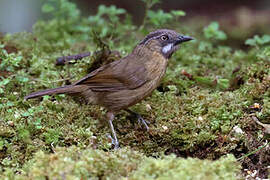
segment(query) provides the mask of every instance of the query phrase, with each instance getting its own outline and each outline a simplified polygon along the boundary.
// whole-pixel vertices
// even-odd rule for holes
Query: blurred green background
[[[218,0],[220,1],[212,0],[166,0],[161,3],[156,5],[155,8],[160,8],[166,11],[177,9],[183,10],[188,14],[183,20],[187,20],[194,17],[201,17],[211,21],[215,20],[228,22],[232,24],[239,25],[239,20],[242,26],[247,26],[247,29],[254,22],[268,21],[269,26],[270,12],[270,0]],[[40,18],[49,18],[41,13],[41,6],[47,1],[43,0],[0,0],[0,32],[5,33],[12,33],[24,31],[30,31],[33,24]],[[129,14],[132,14],[132,19],[136,24],[140,24],[144,15],[144,6],[142,1],[110,0],[74,0],[70,2],[75,2],[84,15],[87,16],[91,14],[95,14],[99,4],[110,5],[114,4],[119,8],[125,8]],[[252,16],[252,19],[244,18]]]

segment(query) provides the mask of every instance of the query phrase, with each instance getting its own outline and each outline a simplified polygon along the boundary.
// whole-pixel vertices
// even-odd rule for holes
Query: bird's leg
[[[111,138],[112,140],[112,144],[114,145],[114,149],[118,149],[119,147],[119,143],[117,138],[116,133],[114,129],[114,127],[112,122],[114,118],[114,114],[111,112],[107,112],[107,116],[108,120],[111,130],[113,138]]]
[[[143,119],[141,115],[135,112],[128,109],[125,109],[125,111],[126,111],[132,115],[134,115],[137,119],[139,125],[143,124],[148,132],[149,129],[148,124],[150,124],[150,122],[148,121]]]

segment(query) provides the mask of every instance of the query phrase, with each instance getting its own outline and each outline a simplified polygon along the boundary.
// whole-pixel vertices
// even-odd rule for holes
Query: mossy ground
[[[249,153],[268,143],[269,139],[263,128],[253,121],[251,117],[256,117],[262,122],[268,124],[270,119],[270,47],[264,44],[258,44],[251,48],[243,49],[223,45],[222,35],[211,32],[211,27],[204,31],[202,26],[192,24],[185,26],[181,24],[167,27],[182,33],[194,36],[197,40],[184,44],[170,60],[167,73],[158,89],[149,97],[132,108],[152,124],[148,133],[123,111],[118,114],[114,122],[121,146],[121,150],[111,151],[111,142],[107,135],[110,131],[105,120],[106,109],[98,106],[90,106],[74,101],[70,96],[60,95],[52,97],[46,96],[37,100],[24,101],[23,97],[33,91],[65,85],[78,79],[85,75],[98,55],[82,59],[77,64],[55,67],[55,59],[59,56],[77,54],[87,51],[94,52],[101,49],[98,41],[90,31],[94,29],[112,50],[118,50],[122,56],[127,55],[149,30],[159,28],[154,22],[139,28],[132,24],[128,16],[124,22],[117,19],[102,19],[99,14],[84,19],[78,14],[67,15],[67,17],[58,16],[49,21],[39,21],[34,27],[32,33],[23,33],[1,36],[0,43],[0,165],[1,179],[50,179],[54,178],[73,179],[91,178],[96,179],[167,179],[171,178],[194,179],[237,179],[244,176],[244,168],[250,171],[259,170],[258,176],[267,178],[270,159],[269,145],[245,157]],[[111,21],[117,21],[120,25],[110,34]],[[106,13],[116,17],[124,13],[113,9]],[[227,44],[231,37],[227,32]],[[254,108],[254,102],[260,106]],[[244,44],[244,39],[238,44]]]

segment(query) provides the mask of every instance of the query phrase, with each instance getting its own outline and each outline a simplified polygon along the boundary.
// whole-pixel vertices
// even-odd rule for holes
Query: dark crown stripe
[[[169,33],[170,33],[174,34],[175,32],[171,30],[167,29],[159,29],[157,30],[153,32],[152,32],[146,36],[146,38],[142,40],[139,44],[142,45],[142,44],[146,44],[149,40],[157,38],[164,34]]]
[[[150,34],[146,36],[146,38],[141,41],[140,44],[140,45],[145,44],[150,40],[154,38],[158,37],[162,34],[164,34],[164,32],[158,31],[159,32],[156,31],[152,33],[150,33]]]

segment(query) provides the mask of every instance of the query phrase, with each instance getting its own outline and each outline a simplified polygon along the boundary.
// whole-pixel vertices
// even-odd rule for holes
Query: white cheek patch
[[[162,52],[165,54],[169,52],[172,48],[173,47],[173,43],[171,43],[167,45],[162,48]]]

